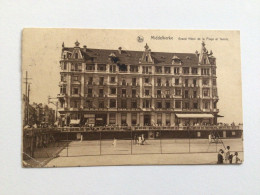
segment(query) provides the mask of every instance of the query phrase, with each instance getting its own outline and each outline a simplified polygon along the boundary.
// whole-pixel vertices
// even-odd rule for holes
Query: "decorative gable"
[[[81,53],[79,45],[81,44],[77,41],[75,42],[75,46],[72,53],[72,58],[75,59],[83,59],[82,53]]]
[[[144,54],[143,52],[142,58],[141,58],[139,63],[152,63],[153,65],[154,61],[151,55],[151,49],[149,49],[149,45],[148,47],[147,42],[144,48],[145,48]]]
[[[201,51],[199,57],[199,64],[203,65],[208,64],[210,64],[208,57],[208,51],[205,46],[205,44],[206,43],[202,42],[202,46]]]

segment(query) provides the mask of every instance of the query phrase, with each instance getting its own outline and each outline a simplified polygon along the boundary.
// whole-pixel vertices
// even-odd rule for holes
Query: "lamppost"
[[[55,105],[56,108],[55,113],[55,123],[57,121],[57,117],[58,107],[58,102],[57,98],[55,98],[48,96],[48,104],[50,104],[50,103],[54,105]],[[56,102],[53,102],[53,100],[56,100]]]

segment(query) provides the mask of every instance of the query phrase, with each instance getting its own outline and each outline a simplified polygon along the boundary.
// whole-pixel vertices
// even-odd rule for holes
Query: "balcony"
[[[65,81],[60,81],[59,83],[60,87],[62,85],[67,85],[67,82]]]
[[[78,94],[72,94],[71,97],[80,97],[82,95]]]
[[[65,97],[68,95],[64,93],[59,93],[61,94],[57,94],[57,96],[58,98]]]

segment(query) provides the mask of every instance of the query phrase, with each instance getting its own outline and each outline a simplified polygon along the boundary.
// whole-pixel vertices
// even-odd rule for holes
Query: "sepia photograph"
[[[217,165],[237,165],[244,162],[243,136],[242,93],[241,73],[240,31],[212,30],[170,30],[86,29],[24,28],[22,34],[22,70],[21,74],[22,120],[22,167],[29,168],[128,165],[194,165],[198,164]]]

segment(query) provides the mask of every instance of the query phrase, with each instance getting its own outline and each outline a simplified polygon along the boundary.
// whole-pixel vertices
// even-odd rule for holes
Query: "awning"
[[[213,118],[215,117],[211,114],[176,114],[177,118]]]
[[[70,121],[70,124],[73,124],[71,125],[75,124],[75,125],[80,123],[80,120],[78,118],[77,120],[73,119]]]

